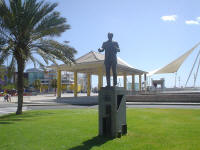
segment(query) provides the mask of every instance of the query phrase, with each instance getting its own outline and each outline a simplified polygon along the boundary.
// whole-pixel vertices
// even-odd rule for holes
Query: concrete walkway
[[[24,104],[27,105],[45,105],[49,105],[59,103],[66,103],[75,102],[79,103],[83,102],[83,104],[89,103],[93,103],[93,97],[96,104],[97,102],[97,95],[99,95],[95,93],[91,93],[91,97],[87,97],[86,95],[88,94],[84,93],[80,93],[79,92],[78,97],[74,98],[73,95],[73,93],[66,93],[61,95],[63,96],[58,100],[54,94],[48,94],[33,96],[24,96]],[[11,96],[11,104],[17,103],[17,96],[13,96],[12,98]],[[3,97],[0,97],[0,105],[5,104],[3,101]]]
[[[73,93],[69,93],[65,94],[62,94],[63,97],[59,99],[58,100],[54,94],[49,94],[33,96],[24,96],[23,111],[35,109],[56,109],[75,108],[87,108],[94,105],[97,105],[97,94],[91,94],[91,97],[87,97],[86,94],[79,94],[79,97],[75,98],[73,97]],[[5,102],[3,102],[3,97],[0,97],[0,115],[12,113],[14,113],[16,112],[17,104],[17,98],[16,96],[11,98],[11,103]]]
[[[68,93],[70,94],[65,94],[61,95],[64,97],[58,99],[57,101],[56,97],[52,94],[41,95],[35,96],[25,96],[24,99],[24,105],[23,109],[24,111],[28,110],[47,109],[76,109],[76,108],[80,109],[85,108],[83,109],[92,108],[97,109],[98,107],[98,99],[97,94],[92,94],[91,97],[87,97],[86,94],[79,94],[79,97],[75,98],[73,97],[73,93]],[[200,103],[175,103],[169,102],[171,103],[165,102],[128,102],[126,103],[128,108],[170,108],[191,109],[200,109]],[[1,96],[0,99],[0,115],[11,113],[15,113],[17,106],[17,97],[12,97],[12,103],[3,102],[3,98]]]
[[[3,115],[13,113],[17,112],[16,111],[17,107],[3,107],[5,108],[0,108],[0,116]],[[28,109],[28,107],[23,107],[23,111],[29,110]]]

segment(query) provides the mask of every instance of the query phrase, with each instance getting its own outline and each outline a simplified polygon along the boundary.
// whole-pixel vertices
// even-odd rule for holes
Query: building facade
[[[30,68],[32,69],[27,69],[26,72],[28,75],[28,80],[29,86],[31,86],[32,87],[35,80],[40,80],[44,79],[44,71],[41,70],[36,68]]]
[[[26,73],[28,74],[28,78],[29,86],[32,87],[35,80],[40,80],[41,84],[41,92],[51,92],[55,91],[55,88],[52,87],[52,80],[58,79],[57,78],[57,71],[52,69],[48,69],[44,71],[36,68],[30,68],[32,69],[27,69]],[[61,79],[62,85],[61,87],[63,92],[73,92],[74,86],[74,76],[73,72],[68,72],[64,71],[63,70]],[[86,92],[87,87],[87,83],[86,76],[85,74],[78,74],[79,78],[78,82],[79,86],[78,85],[79,92]]]

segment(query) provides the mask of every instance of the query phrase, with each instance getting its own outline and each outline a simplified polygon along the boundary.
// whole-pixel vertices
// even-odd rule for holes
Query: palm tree
[[[16,66],[18,73],[17,87],[18,93],[18,105],[17,109],[16,114],[22,114],[23,98],[23,89],[24,81],[23,74],[25,66],[29,61],[34,63],[35,67],[37,65],[44,67],[43,63],[40,61],[43,60],[48,64],[50,61],[56,64],[56,60],[60,60],[66,63],[70,63],[74,61],[74,55],[77,51],[75,49],[67,45],[67,41],[62,44],[53,40],[46,39],[49,37],[59,36],[65,31],[71,27],[66,23],[66,19],[60,16],[59,12],[53,10],[57,7],[57,3],[53,3],[45,2],[45,0],[10,0],[5,2],[5,0],[0,0],[0,66],[9,56],[11,61],[9,66]],[[42,59],[38,59],[39,55]]]

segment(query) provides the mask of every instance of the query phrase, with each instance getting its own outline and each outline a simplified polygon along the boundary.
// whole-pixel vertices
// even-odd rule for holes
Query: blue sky
[[[71,46],[77,49],[78,53],[76,58],[92,50],[95,51],[101,46],[103,41],[107,40],[107,32],[114,32],[114,38],[119,44],[121,52],[117,55],[136,68],[149,71],[162,67],[178,57],[191,48],[200,41],[200,23],[198,19],[200,16],[200,0],[51,0],[51,2],[58,2],[59,4],[57,10],[61,12],[61,16],[66,17],[72,28],[61,35],[61,37],[55,38],[59,41],[70,41]],[[198,50],[197,48],[181,67],[177,75],[180,79],[181,85],[184,85]],[[157,75],[152,77],[156,79],[162,77],[166,77],[166,84],[168,87],[174,85],[174,74],[169,74],[165,75]],[[197,80],[197,85],[200,85],[200,80]],[[188,85],[192,85],[192,79]]]

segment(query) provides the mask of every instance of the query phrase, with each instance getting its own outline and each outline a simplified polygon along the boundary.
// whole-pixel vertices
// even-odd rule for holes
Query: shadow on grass
[[[55,113],[43,112],[24,112],[22,115],[10,114],[2,116],[0,116],[0,124],[13,124],[19,121],[25,121],[23,120],[28,121],[35,119],[35,117],[37,117],[46,116],[51,115]]]
[[[3,119],[0,118],[0,124],[13,124],[15,122],[23,120],[24,119],[19,118],[15,118]]]
[[[12,124],[12,122],[4,121],[0,121],[0,124]]]
[[[94,137],[93,138],[88,140],[84,142],[80,145],[70,148],[69,150],[89,150],[94,147],[96,146],[100,146],[107,142],[108,141],[113,139],[111,138],[109,138],[98,136]]]

